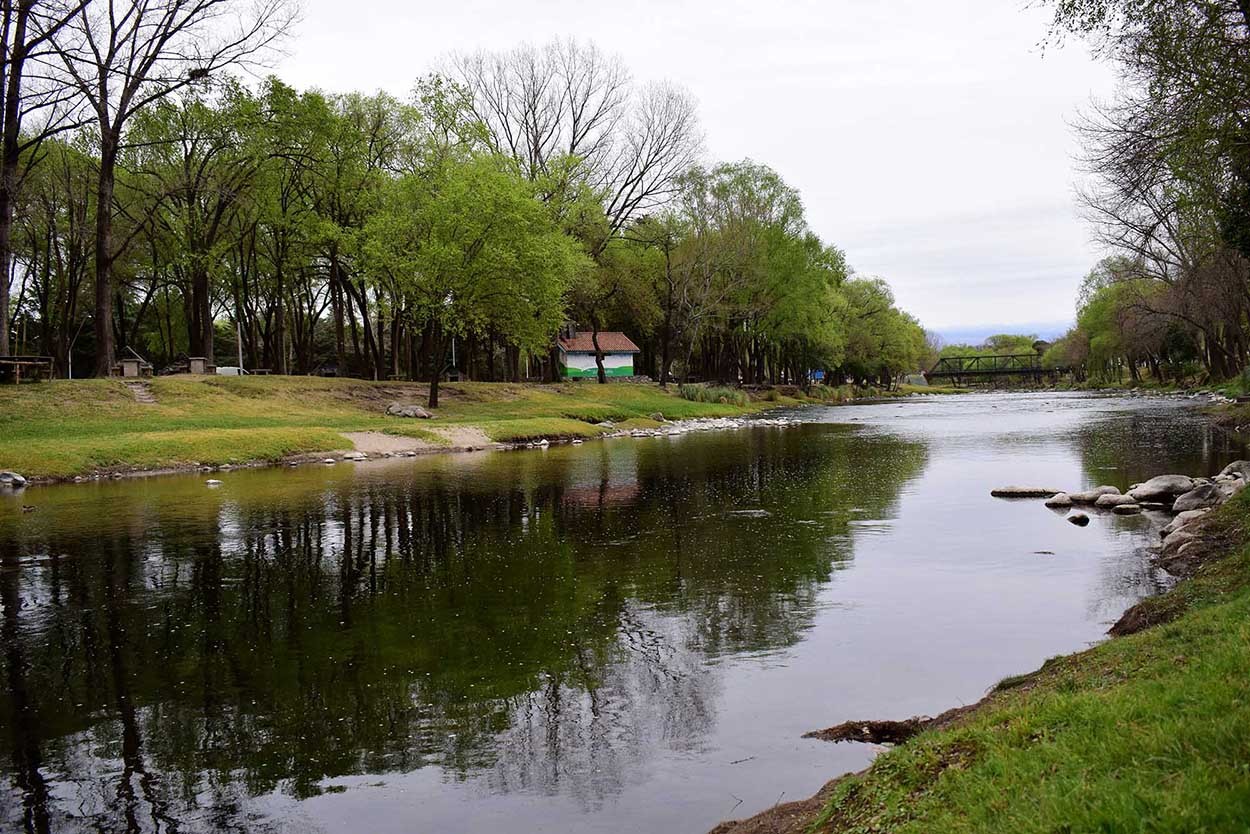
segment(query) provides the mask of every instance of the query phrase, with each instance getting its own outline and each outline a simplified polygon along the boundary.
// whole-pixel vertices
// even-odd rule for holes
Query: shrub
[[[749,400],[745,392],[738,389],[720,386],[684,384],[679,387],[679,393],[682,398],[695,402],[728,404],[741,407],[747,405]]]

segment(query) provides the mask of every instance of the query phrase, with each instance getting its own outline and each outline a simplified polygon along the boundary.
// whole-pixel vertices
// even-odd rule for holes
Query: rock
[[[332,465],[338,462],[332,458],[327,458],[323,460],[323,464]]]
[[[1247,486],[1247,481],[1239,479],[1234,479],[1231,481],[1219,483],[1217,487],[1220,491],[1225,501],[1231,498]]]
[[[1072,506],[1073,502],[1067,493],[1060,492],[1045,501],[1044,504],[1046,507],[1057,508],[1064,508]]]
[[[1198,536],[1194,533],[1182,529],[1173,532],[1164,538],[1162,548],[1162,555],[1166,558],[1176,554],[1183,545],[1198,540]]]
[[[342,454],[343,460],[348,461],[364,461],[368,459],[367,453],[355,451]]]
[[[1132,515],[1141,513],[1142,510],[1139,504],[1133,503],[1122,504],[1124,503],[1113,506],[1112,509],[1112,513],[1119,515]]]
[[[416,405],[396,403],[392,403],[386,410],[387,415],[403,418],[426,419],[431,419],[433,415],[420,406]]]
[[[666,422],[664,415],[660,412],[656,412],[649,415],[650,419],[657,422]]]
[[[1066,520],[1074,525],[1083,527],[1088,525],[1090,523],[1090,519],[1088,515],[1082,512],[1075,512],[1068,516]]]
[[[7,486],[15,489],[19,489],[27,485],[27,479],[18,473],[11,471],[0,471],[0,486]]]
[[[1220,475],[1238,478],[1244,481],[1250,481],[1250,461],[1246,460],[1238,460],[1229,464],[1221,470]]]
[[[1102,495],[1094,502],[1094,506],[1101,508],[1113,508],[1118,506],[1137,505],[1136,499],[1128,495],[1107,493]]]
[[[1128,493],[1140,502],[1156,502],[1169,503],[1176,497],[1188,492],[1194,488],[1194,482],[1189,476],[1168,474],[1153,477]]]
[[[1210,512],[1210,508],[1203,508],[1180,512],[1170,523],[1161,529],[1161,535],[1165,537],[1171,533],[1182,528],[1198,518],[1200,518]]]
[[[1014,498],[1050,498],[1060,493],[1062,490],[1036,487],[1012,486],[1006,486],[990,490],[993,497]]]
[[[1209,508],[1224,502],[1226,496],[1219,486],[1207,483],[1200,485],[1176,498],[1172,508],[1176,511],[1181,512]]]
[[[205,482],[206,485],[211,486],[218,486],[222,484],[222,481],[217,479],[207,479]]]
[[[1080,492],[1069,493],[1072,502],[1076,504],[1095,504],[1099,498],[1105,495],[1120,495],[1120,490],[1113,486],[1104,485]]]

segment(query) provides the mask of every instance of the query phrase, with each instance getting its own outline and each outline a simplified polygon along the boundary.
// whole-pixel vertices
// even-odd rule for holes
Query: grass
[[[447,430],[472,425],[497,443],[596,437],[609,431],[654,428],[663,420],[739,416],[774,407],[814,402],[840,402],[871,394],[848,387],[800,389],[791,387],[753,392],[718,386],[683,386],[666,390],[653,385],[616,383],[604,386],[588,382],[542,385],[464,382],[440,386],[440,407],[431,421],[396,419],[384,414],[390,402],[424,403],[428,392],[425,384],[302,377],[205,377],[175,376],[150,380],[155,405],[138,404],[130,390],[117,380],[58,381],[0,389],[0,469],[12,469],[32,478],[61,478],[98,473],[268,461],[352,447],[342,432],[371,431],[414,437],[434,447],[448,445]]]
[[[156,405],[137,404],[130,390],[117,380],[74,380],[0,388],[0,469],[13,469],[33,478],[59,478],[96,472],[274,461],[295,455],[351,448],[341,432],[370,430],[415,437],[434,446],[449,442],[439,430],[474,425],[499,442],[597,436],[608,430],[594,424],[610,420],[627,429],[658,425],[654,417],[669,419],[739,415],[796,400],[727,404],[691,402],[655,386],[574,384],[542,386],[478,383],[447,384],[441,387],[442,403],[433,421],[417,421],[386,417],[385,406],[394,401],[424,403],[427,388],[420,384],[303,377],[180,377],[155,378],[149,383]]]
[[[749,398],[745,391],[724,386],[691,384],[681,384],[679,388],[679,393],[682,398],[691,402],[728,404],[742,406],[746,404]],[[776,394],[775,390],[768,392],[771,396]]]
[[[1048,661],[1040,671],[1003,680],[984,706],[955,728],[926,732],[880,756],[867,772],[840,780],[812,831],[834,832],[1244,832],[1250,816],[1250,564],[1243,522],[1250,517],[1250,497],[1243,493],[1216,516],[1237,543],[1232,554],[1148,604],[1169,608],[1166,622],[1130,636],[1112,639],[1085,652]]]

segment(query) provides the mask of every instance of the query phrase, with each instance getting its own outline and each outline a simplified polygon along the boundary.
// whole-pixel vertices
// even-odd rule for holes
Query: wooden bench
[[[19,384],[24,381],[38,381],[52,378],[53,361],[50,357],[32,356],[7,356],[0,358],[0,382]]]

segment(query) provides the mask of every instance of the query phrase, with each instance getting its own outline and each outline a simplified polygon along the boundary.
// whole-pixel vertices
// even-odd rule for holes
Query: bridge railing
[[[1036,354],[1007,354],[1003,355],[978,355],[941,357],[926,376],[946,376],[981,374],[1037,373],[1047,370],[1041,362],[1041,357]]]

